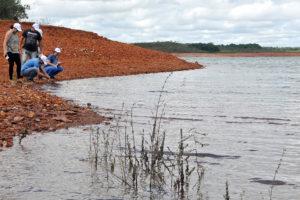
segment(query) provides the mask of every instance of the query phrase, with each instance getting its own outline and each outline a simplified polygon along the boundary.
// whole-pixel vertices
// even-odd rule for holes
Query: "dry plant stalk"
[[[180,131],[180,138],[177,151],[172,151],[169,147],[165,147],[166,131],[162,131],[162,117],[164,114],[165,106],[163,106],[162,94],[168,79],[172,74],[171,72],[164,82],[157,102],[151,132],[147,138],[143,129],[140,145],[136,146],[137,142],[136,133],[134,128],[133,111],[133,106],[129,113],[122,110],[120,116],[125,116],[124,125],[121,126],[120,117],[115,117],[116,123],[114,128],[101,132],[102,137],[99,136],[100,133],[99,128],[90,141],[94,151],[94,159],[95,165],[101,164],[105,170],[127,187],[131,188],[138,196],[140,192],[150,191],[151,198],[158,194],[165,193],[171,194],[176,199],[189,199],[191,189],[190,187],[191,177],[197,177],[193,188],[197,187],[197,196],[201,196],[201,182],[204,176],[204,170],[203,166],[199,164],[197,156],[197,145],[201,143],[195,141],[195,148],[189,149],[189,146],[184,143],[186,140],[196,137],[189,135],[184,138],[182,128]],[[196,151],[195,161],[186,152]]]

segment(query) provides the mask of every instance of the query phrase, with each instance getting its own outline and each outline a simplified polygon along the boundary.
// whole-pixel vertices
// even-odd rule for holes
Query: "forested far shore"
[[[132,44],[143,48],[161,51],[171,53],[242,53],[253,53],[274,52],[300,52],[300,47],[264,47],[256,43],[242,44],[215,45],[214,43],[181,43],[170,41],[166,41],[164,42],[152,42],[132,43]]]

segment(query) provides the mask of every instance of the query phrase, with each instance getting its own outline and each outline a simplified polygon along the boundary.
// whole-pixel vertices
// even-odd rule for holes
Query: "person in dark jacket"
[[[23,46],[23,49],[22,54],[21,61],[22,67],[28,58],[37,58],[38,56],[38,47],[40,47],[40,54],[42,54],[42,38],[40,33],[39,32],[39,25],[35,23],[36,24],[33,24],[31,29],[28,29],[23,32],[21,39],[20,46],[24,45]]]

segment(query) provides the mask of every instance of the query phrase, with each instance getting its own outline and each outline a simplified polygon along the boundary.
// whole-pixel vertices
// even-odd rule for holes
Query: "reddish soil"
[[[278,57],[295,56],[300,56],[300,53],[281,53],[267,52],[265,53],[172,53],[172,55],[179,57]]]
[[[43,33],[43,41],[44,45],[43,54],[48,55],[57,47],[62,48],[62,53],[59,58],[63,64],[64,71],[56,76],[56,81],[95,77],[114,76],[147,73],[173,71],[202,68],[198,63],[189,63],[180,59],[173,55],[161,52],[145,49],[131,45],[114,41],[101,37],[94,33],[60,27],[50,26],[41,26]],[[3,56],[3,48],[1,45],[0,52],[0,151],[3,146],[9,147],[13,145],[12,138],[23,132],[27,129],[29,133],[36,131],[47,131],[87,124],[93,124],[103,122],[104,118],[98,115],[88,108],[79,107],[65,100],[34,89],[36,85],[44,84],[47,81],[40,81],[34,84],[30,83],[17,83],[13,85],[9,82],[8,69],[8,63]],[[14,21],[1,20],[0,23],[0,31],[1,41],[2,43],[6,32]],[[33,23],[21,23],[23,30],[30,28]]]

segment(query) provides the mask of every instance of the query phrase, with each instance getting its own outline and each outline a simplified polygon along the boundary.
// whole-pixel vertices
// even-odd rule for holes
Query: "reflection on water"
[[[203,190],[210,199],[222,199],[225,192],[225,181],[229,182],[230,196],[234,199],[239,199],[242,193],[246,199],[259,199],[263,196],[268,199],[268,191],[283,150],[287,149],[276,178],[276,185],[273,190],[273,199],[297,199],[300,194],[300,136],[299,132],[300,120],[300,58],[294,57],[275,58],[185,58],[189,61],[198,62],[205,65],[206,69],[178,72],[174,72],[167,82],[166,86],[162,92],[161,87],[169,73],[165,73],[68,81],[61,82],[57,84],[45,86],[44,89],[56,95],[73,100],[78,104],[84,105],[88,102],[92,104],[98,112],[104,115],[118,115],[121,110],[133,110],[133,118],[139,133],[143,129],[151,129],[151,123],[159,95],[162,94],[165,105],[165,113],[162,118],[163,122],[162,128],[167,131],[167,138],[166,143],[171,149],[177,147],[177,141],[181,127],[186,133],[194,127],[202,143],[208,145],[198,150],[205,155],[217,155],[215,156],[203,156],[200,161],[206,168]],[[41,197],[72,199],[123,198],[121,188],[111,188],[101,185],[101,177],[96,181],[91,176],[89,164],[81,160],[86,160],[88,149],[88,136],[78,128],[68,130],[73,134],[68,134],[61,130],[54,134],[36,135],[24,139],[23,147],[17,145],[1,153],[0,162],[1,169],[0,176],[0,199],[31,199]],[[228,156],[236,159],[223,158],[217,156]]]

